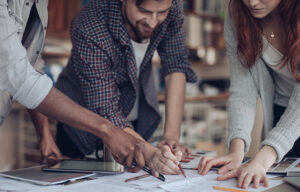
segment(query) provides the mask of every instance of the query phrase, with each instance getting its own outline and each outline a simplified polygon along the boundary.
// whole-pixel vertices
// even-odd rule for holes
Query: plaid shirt
[[[172,7],[166,19],[151,38],[150,43],[141,65],[139,79],[137,76],[137,69],[132,45],[130,41],[130,37],[124,23],[121,12],[121,4],[119,0],[92,0],[76,17],[73,21],[71,31],[71,38],[73,46],[71,57],[68,64],[58,80],[57,87],[76,102],[109,120],[120,128],[133,127],[132,123],[126,119],[134,105],[136,97],[136,90],[139,82],[141,89],[139,105],[139,117],[135,126],[135,130],[146,139],[150,137],[159,124],[160,119],[158,107],[157,94],[155,90],[151,59],[156,48],[161,58],[163,74],[165,76],[174,72],[180,72],[185,73],[188,82],[193,82],[197,79],[194,73],[190,68],[190,64],[187,59],[188,53],[185,44],[185,34],[183,30],[183,16],[182,1],[174,0]],[[95,148],[96,137],[88,133],[64,125],[64,129],[80,150],[85,154],[91,153]]]

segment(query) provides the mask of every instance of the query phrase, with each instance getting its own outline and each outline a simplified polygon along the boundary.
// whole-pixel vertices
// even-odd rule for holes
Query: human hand
[[[203,175],[207,174],[210,169],[214,166],[222,166],[222,167],[218,169],[218,174],[222,175],[220,176],[216,179],[221,180],[226,180],[230,178],[234,177],[236,169],[241,165],[243,157],[243,154],[241,154],[237,152],[233,152],[226,155],[215,157],[202,157],[198,165],[198,173]]]
[[[179,162],[182,158],[182,156],[189,155],[191,155],[191,151],[189,147],[187,147],[183,144],[180,143],[179,140],[168,138],[164,138],[158,143],[157,147],[160,149],[163,149],[165,145],[166,146],[170,145],[173,150],[176,157],[179,158],[180,156]],[[182,153],[179,153],[180,152]]]
[[[236,175],[238,178],[238,182],[237,186],[243,188],[247,188],[253,181],[253,187],[256,188],[260,186],[258,185],[262,182],[265,187],[268,187],[268,181],[266,175],[267,170],[273,165],[277,157],[277,154],[274,148],[270,146],[266,145],[260,149],[260,150],[254,157],[252,161],[249,163],[242,166],[236,171]]]
[[[39,146],[42,159],[42,163],[53,163],[58,162],[64,159],[67,159],[67,157],[63,156],[58,148],[50,131],[50,127],[49,129],[47,128],[48,129],[44,129],[43,133],[40,138],[39,141]]]
[[[106,136],[102,137],[103,142],[109,149],[115,160],[119,163],[127,167],[129,172],[136,172],[140,170],[145,164],[145,159],[144,155],[146,150],[146,142],[119,128],[111,124],[109,128],[108,127]],[[132,162],[134,158],[135,160],[137,165],[136,166],[132,168]]]
[[[148,167],[152,170],[152,174],[158,177],[158,173],[166,174],[170,174],[172,175],[181,173],[179,168],[178,166],[180,158],[181,158],[180,151],[178,153],[180,157],[179,158],[174,155],[169,147],[170,146],[165,145],[161,148],[159,149],[155,147],[150,144],[148,144],[148,153],[146,153],[151,155],[147,157],[147,163]]]
[[[136,135],[131,129],[127,129],[123,130],[118,128],[112,127],[111,130],[113,130],[114,135],[105,137],[103,139],[104,144],[109,148],[112,154],[117,162],[126,166],[128,172],[136,172],[140,170],[146,163],[154,176],[158,178],[159,173],[170,174],[179,174],[178,162],[177,158],[172,154],[170,149],[166,145],[163,151],[140,139]],[[132,162],[134,158],[137,164],[135,167],[132,167]],[[165,155],[164,157],[163,152]]]
[[[266,175],[267,169],[260,163],[255,161],[251,161],[250,163],[243,165],[239,168],[237,169],[236,173],[236,177],[238,177],[238,181],[237,186],[245,189],[253,182],[253,186],[254,188],[258,188],[260,183],[263,183],[265,187],[268,187],[268,181]]]

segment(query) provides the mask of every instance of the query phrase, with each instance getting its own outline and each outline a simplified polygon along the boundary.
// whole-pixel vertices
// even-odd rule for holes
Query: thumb
[[[175,152],[175,156],[177,160],[177,161],[181,161],[182,157],[182,151],[177,151]]]

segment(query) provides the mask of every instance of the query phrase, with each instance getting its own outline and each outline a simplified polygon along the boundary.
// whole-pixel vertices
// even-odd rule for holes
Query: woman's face
[[[278,5],[281,1],[282,0],[242,0],[244,4],[248,7],[250,11],[253,16],[253,17],[258,18],[263,18],[270,14],[272,11],[276,9]]]

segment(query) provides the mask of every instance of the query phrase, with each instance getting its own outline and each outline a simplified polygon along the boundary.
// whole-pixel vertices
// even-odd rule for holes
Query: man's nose
[[[150,26],[153,30],[155,28],[158,23],[157,17],[157,13],[153,13],[149,19],[148,22],[149,28]]]

